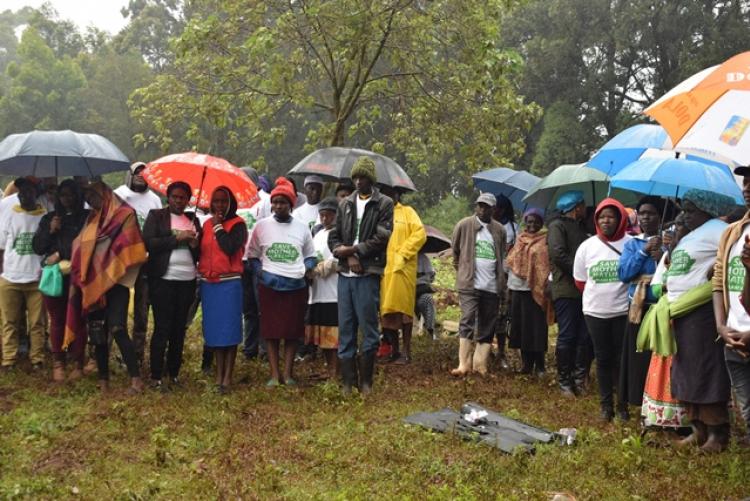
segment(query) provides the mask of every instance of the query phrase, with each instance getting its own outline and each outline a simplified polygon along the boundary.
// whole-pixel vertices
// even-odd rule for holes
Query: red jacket
[[[244,245],[239,248],[236,252],[229,256],[221,249],[215,236],[212,220],[209,219],[204,222],[200,248],[200,259],[198,267],[198,271],[203,279],[210,282],[218,282],[221,277],[236,275],[241,275],[243,268],[242,258],[244,251]],[[225,232],[229,233],[236,224],[244,224],[244,220],[240,217],[235,217],[227,221],[223,222],[222,226]]]

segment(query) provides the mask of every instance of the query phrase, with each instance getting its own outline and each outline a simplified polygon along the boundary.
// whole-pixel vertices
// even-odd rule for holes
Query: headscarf
[[[533,299],[545,312],[548,324],[554,323],[554,318],[552,304],[546,294],[546,289],[550,268],[548,251],[546,229],[533,234],[526,231],[519,234],[514,245],[509,252],[505,263],[515,275],[526,281],[530,288]],[[523,216],[534,214],[541,217],[539,209],[529,209]]]
[[[271,189],[271,183],[267,176],[265,175],[260,175],[258,179],[258,185],[264,192],[269,193],[270,193]]]
[[[736,204],[732,198],[728,196],[703,190],[691,189],[685,193],[682,200],[692,202],[697,208],[715,218],[727,214]]]
[[[605,241],[618,241],[624,237],[628,226],[628,217],[624,206],[618,201],[612,198],[607,198],[601,201],[596,209],[594,216],[594,221],[596,232],[599,238]],[[619,223],[616,231],[611,237],[607,237],[602,233],[597,221],[599,215],[603,209],[609,207],[613,207],[619,214]]]
[[[213,194],[218,191],[222,191],[226,193],[229,199],[229,203],[227,211],[224,215],[224,221],[228,221],[233,218],[237,216],[236,211],[237,213],[238,204],[233,194],[230,189],[225,186],[219,186],[212,192],[211,201],[213,198]],[[210,207],[209,210],[213,210]]]
[[[541,209],[535,208],[531,208],[527,209],[523,214],[523,219],[524,223],[528,215],[534,215],[538,217],[543,224],[544,222],[544,213]]]

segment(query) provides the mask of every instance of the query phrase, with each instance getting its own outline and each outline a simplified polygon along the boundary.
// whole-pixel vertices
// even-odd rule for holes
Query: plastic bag
[[[50,297],[61,297],[63,294],[63,277],[58,263],[51,265],[47,265],[43,267],[41,277],[39,284],[39,289],[43,295]]]

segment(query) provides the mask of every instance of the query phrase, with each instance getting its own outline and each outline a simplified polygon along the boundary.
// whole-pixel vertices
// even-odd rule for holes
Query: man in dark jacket
[[[352,167],[351,175],[356,191],[340,202],[337,213],[336,225],[329,235],[328,244],[335,257],[339,259],[338,298],[339,341],[338,355],[342,372],[343,392],[347,396],[357,382],[357,331],[361,329],[363,337],[359,360],[359,390],[364,394],[371,392],[375,358],[380,336],[378,324],[380,283],[385,267],[387,246],[393,227],[393,201],[373,186],[376,181],[375,164],[369,157],[360,157]]]
[[[576,360],[579,347],[585,350],[589,342],[589,336],[584,322],[581,293],[576,286],[573,277],[573,264],[577,249],[588,237],[583,224],[586,209],[582,191],[569,191],[558,199],[557,208],[561,216],[549,223],[547,239],[552,279],[550,287],[559,329],[556,350],[558,380],[561,391],[567,396],[572,396],[578,393],[574,372],[587,371],[586,357],[583,353],[577,362],[584,367],[576,368]]]

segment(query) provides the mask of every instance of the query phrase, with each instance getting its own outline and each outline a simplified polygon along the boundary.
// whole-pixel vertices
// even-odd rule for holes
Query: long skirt
[[[242,302],[243,298],[242,283],[239,278],[216,282],[201,281],[200,288],[201,305],[203,316],[202,325],[206,347],[213,348],[229,347],[239,345],[242,341]]]
[[[642,405],[643,401],[643,396],[646,379],[651,361],[651,351],[636,352],[636,341],[640,326],[641,325],[628,322],[626,326],[625,334],[622,351],[619,380],[619,396],[621,402],[636,406]]]
[[[545,313],[542,309],[534,300],[531,291],[511,291],[511,304],[510,311],[511,317],[510,340],[509,344],[510,348],[531,352],[546,352],[548,345],[548,327]]]
[[[671,378],[672,356],[664,357],[654,354],[651,358],[646,378],[641,411],[645,426],[651,426],[677,428],[690,426],[686,409],[671,395]]]
[[[308,305],[307,311],[305,317],[305,342],[319,347],[322,349],[334,349],[338,348],[338,303],[315,303]]]
[[[673,396],[680,401],[695,404],[708,404],[728,402],[730,398],[730,383],[724,358],[724,343],[715,341],[717,337],[712,304],[708,303],[681,318],[674,319],[674,332],[678,351],[673,358],[671,388]]]
[[[259,306],[261,314],[260,323],[261,336],[267,340],[299,340],[304,338],[305,332],[305,314],[308,298],[308,287],[290,291],[277,291],[259,283]]]

